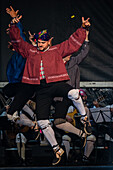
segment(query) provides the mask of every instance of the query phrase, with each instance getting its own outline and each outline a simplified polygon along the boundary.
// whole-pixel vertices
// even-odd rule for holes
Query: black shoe
[[[21,158],[20,161],[20,166],[21,166],[25,167],[26,165],[26,161],[25,160]]]
[[[52,165],[56,165],[61,161],[61,157],[57,158],[56,156],[53,160]]]
[[[89,164],[89,160],[84,154],[82,160],[83,164]]]
[[[57,165],[61,160],[61,156],[63,155],[64,151],[62,148],[58,148],[60,149],[55,153],[56,155],[54,159],[53,160],[52,165]]]
[[[81,119],[82,124],[83,122],[84,127],[84,131],[87,135],[91,135],[92,133],[92,128],[91,124],[88,119],[86,115],[84,119]]]
[[[90,121],[88,121],[84,123],[84,131],[87,135],[91,135],[92,133],[92,128],[89,122]]]

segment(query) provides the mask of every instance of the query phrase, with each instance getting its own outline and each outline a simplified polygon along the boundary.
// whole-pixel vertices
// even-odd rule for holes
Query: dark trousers
[[[47,84],[44,79],[43,82],[42,80],[40,86],[37,86],[36,91],[36,109],[37,119],[40,120],[49,119],[50,110],[51,104],[52,106],[53,98],[56,97],[63,97],[67,99],[68,97],[68,92],[72,89],[74,89],[70,85],[64,82],[59,82],[49,83]],[[61,113],[62,115],[61,111],[59,111]],[[60,110],[60,108],[58,109]]]
[[[20,111],[31,97],[33,96],[34,92],[34,90],[33,85],[22,83],[10,83],[6,85],[3,89],[3,93],[8,97],[14,97],[14,99],[10,106],[9,111],[8,109],[8,114],[12,114],[11,115],[16,111]]]
[[[60,82],[46,83],[46,81],[42,79],[40,85],[34,85],[22,83],[16,84],[12,84],[6,85],[3,90],[4,94],[8,95],[8,97],[13,97],[14,95],[14,99],[9,110],[8,109],[8,114],[12,114],[16,111],[20,111],[26,103],[33,95],[35,92],[36,98],[36,110],[37,118],[38,120],[49,119],[50,109],[51,104],[52,106],[53,98],[56,97],[63,97],[67,99],[68,97],[68,93],[73,87],[68,84],[64,82]],[[61,113],[60,110],[59,113]]]
[[[66,119],[66,117],[69,106],[73,105],[72,101],[69,99],[65,98],[64,97],[62,101],[55,101],[53,104],[53,105],[55,108],[55,112],[54,119],[60,118],[65,119]]]

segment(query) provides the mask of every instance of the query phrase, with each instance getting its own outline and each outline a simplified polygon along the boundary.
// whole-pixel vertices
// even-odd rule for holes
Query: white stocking
[[[96,137],[93,135],[91,135],[87,137],[86,145],[84,151],[84,155],[88,158],[93,150],[94,148],[94,144],[96,140]]]
[[[69,91],[68,94],[68,98],[71,99],[74,105],[77,109],[81,115],[85,116],[86,114],[85,110],[81,97],[79,95],[79,90],[77,89],[73,89]]]
[[[70,123],[68,122],[64,122],[66,123],[57,124],[56,127],[62,130],[67,131],[71,133],[75,134],[80,137],[82,133],[82,130],[79,129],[75,127]],[[84,133],[84,135],[85,135],[85,134]],[[83,137],[83,136],[82,135],[82,137]]]
[[[43,133],[48,141],[51,145],[52,147],[58,145],[58,144],[56,140],[54,132],[50,124],[49,120],[40,120],[39,119],[38,124],[41,128],[43,132]]]

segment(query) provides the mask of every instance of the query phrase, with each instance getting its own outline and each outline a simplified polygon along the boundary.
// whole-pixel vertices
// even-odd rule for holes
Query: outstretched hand
[[[33,39],[35,34],[36,33],[33,34],[32,35],[30,31],[28,31],[29,35],[29,40]]]
[[[14,11],[14,10],[12,6],[9,7],[11,8],[6,8],[6,13],[8,13],[12,18],[16,17],[19,11],[20,10]]]
[[[12,19],[12,23],[18,23],[22,17],[22,15],[19,16],[18,14],[17,17]]]
[[[8,42],[8,48],[12,50],[12,51],[16,51],[15,50],[13,47],[13,46],[11,42]]]
[[[10,24],[9,24],[7,29],[6,30],[6,34],[9,34],[10,26]]]
[[[84,21],[84,17],[82,17],[82,24],[85,26],[90,26],[91,25],[89,21],[90,18],[88,18],[85,20]]]
[[[19,10],[15,11],[11,5],[10,8],[6,8],[6,13],[10,15],[13,19],[12,18],[12,23],[18,23],[22,17],[22,15],[19,16],[18,14]]]
[[[33,46],[36,46],[36,42],[34,41],[34,37],[35,33],[33,34],[32,35],[30,31],[28,31],[29,35],[29,39]]]

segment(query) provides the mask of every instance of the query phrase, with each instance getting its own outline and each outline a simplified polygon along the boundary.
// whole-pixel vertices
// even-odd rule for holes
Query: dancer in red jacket
[[[70,80],[68,75],[64,64],[62,58],[75,52],[80,48],[85,39],[86,33],[85,27],[90,26],[89,19],[85,20],[82,17],[82,27],[77,30],[76,32],[71,35],[69,39],[65,41],[60,44],[53,46],[50,47],[50,42],[51,38],[49,35],[47,30],[40,31],[37,35],[37,40],[38,48],[34,47],[30,44],[24,41],[20,36],[20,32],[15,23],[18,22],[19,18],[14,18],[11,23],[10,31],[10,35],[11,41],[15,50],[19,52],[22,56],[26,58],[26,63],[23,75],[22,82],[27,84],[31,84],[32,87],[34,87],[36,95],[36,110],[38,122],[39,126],[41,127],[44,134],[50,143],[56,155],[56,157],[53,161],[53,165],[58,164],[64,151],[59,146],[54,136],[54,132],[51,127],[48,118],[49,120],[50,107],[52,103],[53,98],[56,97],[63,97],[68,98],[72,100],[74,105],[76,106],[83,117],[83,119],[86,119],[86,115],[84,107],[81,99],[79,95],[79,90],[77,89],[73,89],[73,87],[65,83],[66,80]],[[23,93],[23,97],[24,99],[24,95]]]

